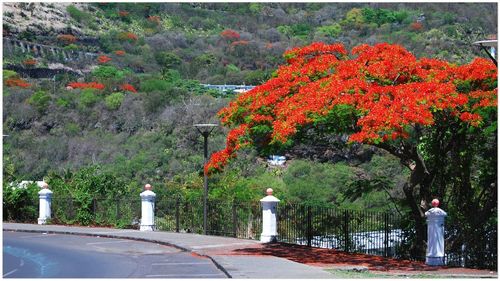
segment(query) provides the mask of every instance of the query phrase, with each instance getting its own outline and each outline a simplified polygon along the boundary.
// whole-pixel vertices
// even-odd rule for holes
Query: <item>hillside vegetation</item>
[[[6,3],[3,9],[3,37],[55,47],[68,52],[87,52],[97,54],[94,60],[67,60],[63,57],[46,52],[42,55],[4,44],[3,73],[3,133],[8,136],[3,139],[4,183],[16,180],[64,179],[68,182],[79,172],[108,174],[123,184],[123,194],[138,194],[145,183],[150,183],[159,190],[199,195],[202,187],[203,147],[202,138],[192,125],[196,123],[217,122],[216,113],[234,97],[232,92],[225,94],[205,89],[201,83],[258,85],[270,78],[279,65],[285,62],[282,55],[285,50],[317,41],[329,43],[341,42],[349,49],[362,43],[373,44],[380,42],[400,44],[417,56],[444,59],[460,64],[485,55],[470,43],[497,33],[497,6],[493,3],[393,3],[389,4],[377,3],[140,3]],[[289,151],[287,166],[277,168],[267,167],[263,158],[257,156],[255,151],[247,150],[223,173],[210,178],[210,197],[247,200],[258,200],[266,187],[274,187],[278,198],[382,210],[394,209],[387,199],[399,205],[402,197],[397,188],[408,175],[396,159],[376,149],[359,145],[346,146],[345,136],[328,137],[316,136],[308,142]],[[209,139],[210,151],[223,149],[226,130],[218,127]],[[350,187],[367,180],[379,183],[372,193],[356,194],[349,193]]]

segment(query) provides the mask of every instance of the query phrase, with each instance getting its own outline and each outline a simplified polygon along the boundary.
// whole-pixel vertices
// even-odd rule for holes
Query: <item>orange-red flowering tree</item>
[[[99,64],[104,64],[112,60],[111,58],[105,55],[102,55],[97,58]]]
[[[474,151],[481,151],[480,143],[496,135],[497,84],[497,67],[489,60],[478,58],[469,64],[457,65],[441,60],[424,58],[418,59],[401,46],[383,43],[373,46],[363,45],[353,48],[349,54],[341,44],[328,45],[321,43],[314,43],[308,46],[287,51],[284,56],[288,64],[279,67],[274,76],[265,83],[241,95],[218,113],[223,125],[232,128],[227,137],[226,148],[213,154],[205,169],[208,174],[222,169],[240,148],[247,146],[253,146],[266,155],[277,149],[285,149],[293,145],[305,130],[313,129],[324,134],[349,134],[349,142],[369,144],[387,151],[398,158],[411,174],[402,189],[416,228],[416,250],[421,254],[425,239],[425,213],[433,197],[462,201],[472,204],[466,208],[481,210],[486,208],[490,211],[496,207],[496,187],[482,186],[480,193],[472,192],[473,187],[471,181]],[[496,183],[490,176],[485,182]],[[467,200],[463,194],[468,194],[472,197]]]

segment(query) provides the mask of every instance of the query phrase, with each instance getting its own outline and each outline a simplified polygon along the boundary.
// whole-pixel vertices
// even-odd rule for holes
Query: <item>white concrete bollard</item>
[[[141,216],[140,231],[154,231],[155,226],[154,219],[154,212],[155,200],[156,194],[150,190],[153,188],[150,184],[145,184],[145,191],[140,194],[141,200]]]
[[[38,224],[46,224],[48,219],[52,218],[51,217],[51,204],[52,194],[53,192],[48,189],[48,184],[43,182],[42,186],[42,190],[38,192],[39,196],[39,213]]]
[[[447,213],[438,207],[439,203],[439,199],[434,199],[431,203],[433,207],[425,213],[427,220],[427,232],[428,236],[426,256],[426,265],[439,266],[444,265],[444,259],[445,255],[444,246],[444,220]]]
[[[280,200],[273,196],[272,195],[273,191],[270,187],[266,190],[267,196],[260,200],[262,206],[263,212],[262,217],[263,225],[263,229],[262,233],[260,237],[260,241],[265,243],[274,242],[277,240],[277,217],[276,219],[277,204]]]

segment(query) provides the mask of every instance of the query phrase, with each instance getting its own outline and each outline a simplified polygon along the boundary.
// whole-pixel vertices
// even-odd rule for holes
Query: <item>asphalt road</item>
[[[10,278],[140,278],[144,277],[155,278],[226,278],[225,274],[216,267],[210,259],[193,255],[175,248],[157,244],[129,240],[82,236],[54,234],[47,234],[3,231],[3,278]]]

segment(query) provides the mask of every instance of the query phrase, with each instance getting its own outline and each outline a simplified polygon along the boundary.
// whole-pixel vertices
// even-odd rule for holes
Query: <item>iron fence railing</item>
[[[339,209],[332,206],[319,206],[279,202],[277,210],[277,240],[281,242],[325,248],[336,249],[341,251],[415,260],[425,260],[425,256],[417,256],[409,250],[415,236],[415,231],[408,219],[396,213],[387,213]],[[141,198],[93,198],[89,197],[73,198],[54,196],[52,200],[52,223],[61,224],[102,225],[124,228],[139,228],[141,216]],[[462,226],[453,219],[448,218],[445,223],[445,264],[451,266],[497,269],[497,231],[495,227],[484,227],[476,234],[466,233]],[[208,200],[207,234],[258,240],[262,231],[262,210],[260,202],[248,203],[214,200]],[[163,231],[194,233],[203,233],[203,200],[199,198],[167,197],[156,197],[155,206],[155,222],[156,230]]]
[[[262,227],[261,224],[261,210],[259,204],[254,204],[231,202],[215,200],[208,200],[207,225],[207,235],[227,236],[248,239],[259,239]],[[155,209],[155,222],[157,230],[183,232],[203,233],[203,203],[202,199],[160,198],[156,200]]]
[[[331,207],[284,204],[279,204],[277,212],[278,222],[278,241],[309,246],[335,249],[349,252],[353,252],[395,257],[399,246],[403,241],[403,234],[400,225],[400,218],[397,214],[349,210],[343,210]]]

